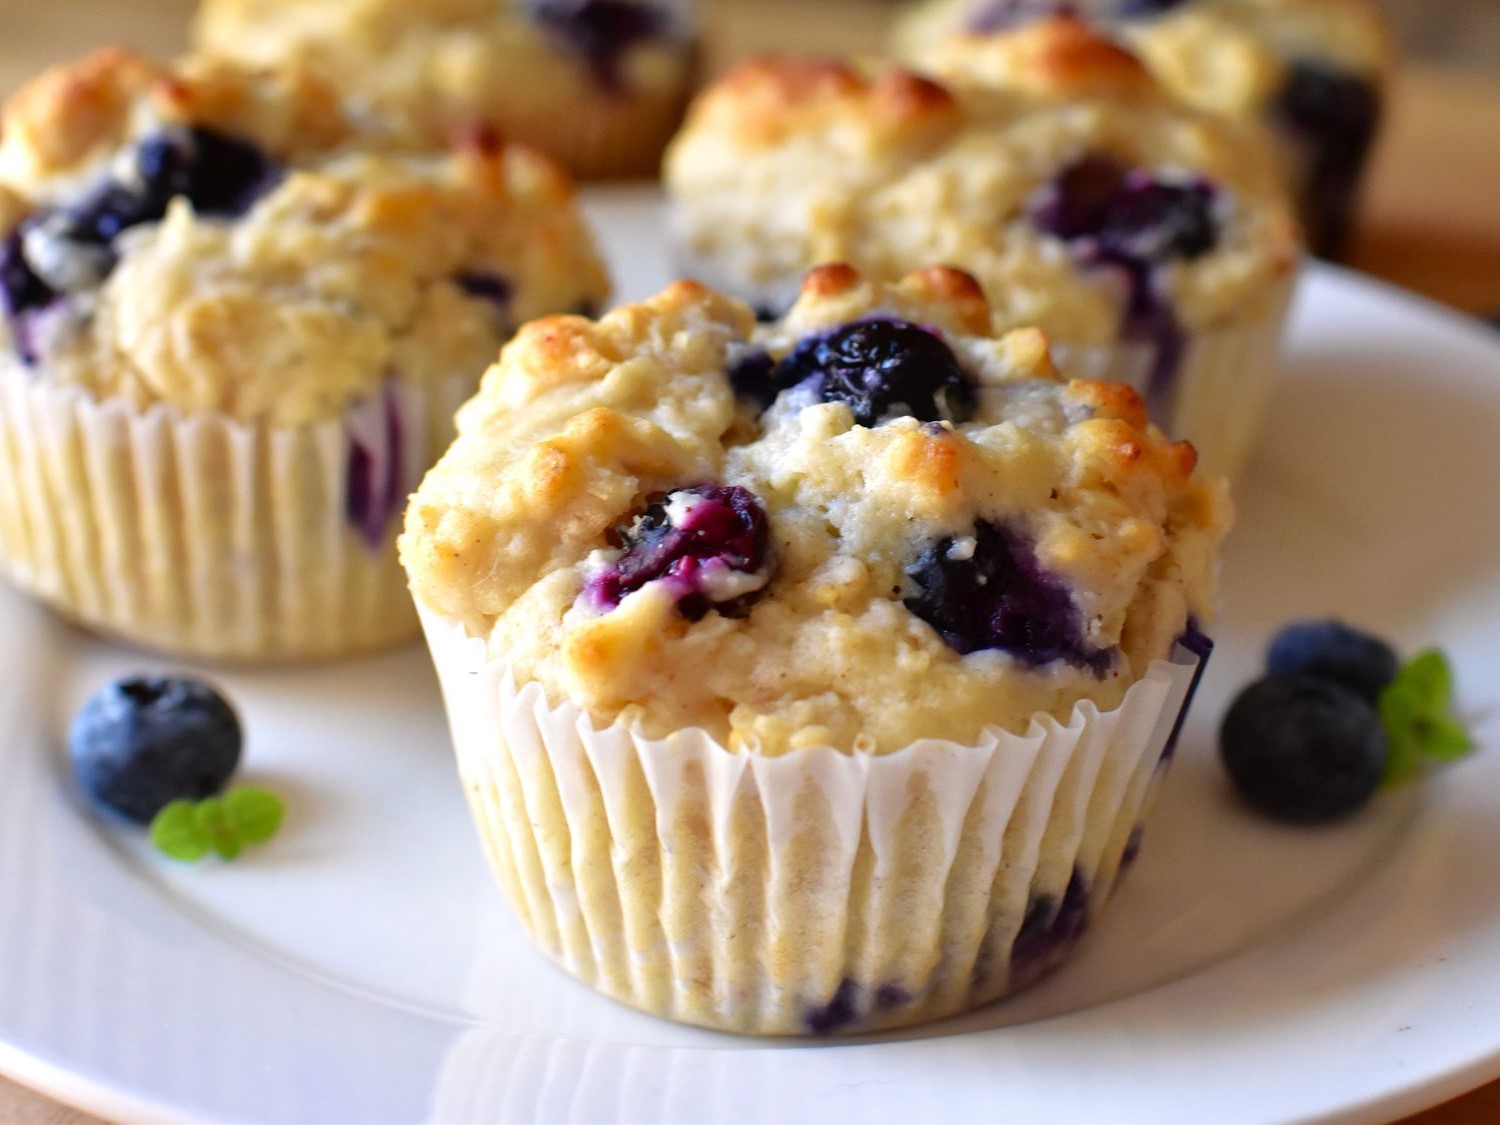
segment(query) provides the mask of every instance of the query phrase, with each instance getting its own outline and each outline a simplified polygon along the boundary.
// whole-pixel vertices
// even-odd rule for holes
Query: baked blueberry
[[[1075,10],[1076,5],[1065,0],[990,0],[990,2],[979,6],[967,22],[968,30],[978,33],[990,33],[1004,30],[1061,13]]]
[[[1161,15],[1173,10],[1188,2],[1188,0],[1117,0],[1117,14],[1122,18],[1130,19],[1137,18],[1148,18]]]
[[[35,273],[25,257],[21,230],[16,229],[0,245],[0,297],[6,313],[13,316],[44,307],[56,299],[57,293]]]
[[[172,198],[183,197],[203,216],[237,217],[276,182],[276,168],[255,145],[199,127],[146,138],[134,151],[130,172],[106,179],[69,206],[39,212],[23,220],[0,261],[7,307],[12,316],[50,304],[59,294],[97,287],[115,266],[115,240],[127,229],[164,218]]]
[[[1204,180],[1163,180],[1142,169],[1128,169],[1110,157],[1096,154],[1074,163],[1049,187],[1034,197],[1029,210],[1033,224],[1068,243],[1082,263],[1115,272],[1124,282],[1126,297],[1121,326],[1126,338],[1152,345],[1153,359],[1146,390],[1153,411],[1166,415],[1168,394],[1185,350],[1186,336],[1169,296],[1163,289],[1157,267],[1173,260],[1193,260],[1211,251],[1218,243],[1221,228],[1215,213],[1219,191]]]
[[[456,283],[469,296],[490,302],[502,315],[507,313],[513,296],[513,287],[507,279],[491,271],[476,271],[464,271],[455,278]],[[580,309],[579,315],[592,316],[592,310]]]
[[[558,43],[586,60],[600,85],[607,89],[622,90],[625,84],[620,59],[634,44],[663,36],[671,29],[671,19],[661,7],[646,0],[531,0],[529,7],[533,17]]]
[[[1270,673],[1280,675],[1308,675],[1337,683],[1374,704],[1383,689],[1396,678],[1401,663],[1395,651],[1383,641],[1336,620],[1296,622],[1283,629],[1273,641],[1268,653],[1267,668]]]
[[[915,324],[891,318],[874,318],[855,322],[805,340],[777,365],[770,382],[776,388],[800,387],[822,402],[843,402],[851,409],[856,423],[870,428],[891,417],[911,416],[923,421],[966,422],[973,417],[977,398],[974,385],[949,346],[938,335]]]
[[[1277,818],[1297,823],[1318,823],[1334,820],[1358,810],[1373,796],[1384,775],[1390,750],[1388,736],[1376,711],[1365,699],[1337,683],[1308,675],[1270,675],[1249,686],[1235,701],[1224,718],[1220,735],[1221,756],[1238,791],[1251,805]]]
[[[917,591],[904,600],[906,607],[933,627],[953,649],[964,655],[991,649],[1006,651],[1037,668],[1061,659],[1103,675],[1113,661],[1112,650],[1091,650],[1085,642],[1083,618],[1062,580],[1042,567],[1028,541],[1006,526],[979,521],[971,537],[942,539],[927,546],[905,572]]]
[[[743,617],[767,586],[769,525],[764,507],[754,494],[740,486],[706,486],[674,490],[653,500],[645,512],[614,533],[623,554],[588,582],[588,591],[595,604],[604,609],[614,609],[624,597],[655,581],[668,582],[680,613],[690,621],[699,621],[713,608],[726,617]]]
[[[95,802],[135,822],[147,823],[172,800],[200,800],[216,793],[225,785],[239,764],[242,745],[241,725],[233,708],[208,684],[192,679],[146,676],[120,680],[101,688],[81,709],[69,729],[69,751],[74,774],[85,793]]]
[[[1161,179],[1142,169],[1129,169],[1107,156],[1093,154],[1071,165],[1050,188],[1039,194],[1030,211],[1036,226],[1069,242],[1084,242],[1080,248],[1085,256],[1155,265],[1175,259],[1194,259],[1212,250],[1219,240],[1219,225],[1214,212],[1218,192],[1202,179],[1177,181]]]
[[[24,254],[21,230],[15,230],[0,245],[0,309],[11,335],[18,356],[26,364],[36,363],[38,352],[33,339],[33,327],[36,314],[53,304],[59,294],[33,271]]]
[[[783,388],[777,381],[777,363],[767,350],[759,347],[743,345],[732,355],[728,371],[729,382],[737,397],[753,405],[757,410],[762,412],[769,408]]]
[[[275,184],[276,168],[256,145],[209,129],[196,127],[146,138],[136,149],[133,168],[127,176],[108,180],[83,199],[63,211],[67,222],[60,234],[78,242],[107,244],[131,227],[163,218],[173,198],[186,198],[199,215],[233,217],[242,214],[263,193]]]
[[[1347,240],[1353,200],[1361,172],[1377,132],[1382,108],[1379,90],[1368,80],[1309,59],[1292,62],[1286,82],[1272,105],[1273,116],[1297,144],[1305,164],[1308,235],[1314,251],[1327,255],[1338,254]]]

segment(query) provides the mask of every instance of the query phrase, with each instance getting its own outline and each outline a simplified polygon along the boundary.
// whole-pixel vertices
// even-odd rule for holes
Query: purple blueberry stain
[[[905,571],[915,591],[903,601],[910,611],[933,627],[948,645],[963,656],[986,650],[1001,650],[1036,668],[1062,660],[1102,678],[1114,663],[1114,649],[1091,649],[1086,642],[1085,621],[1063,580],[1042,566],[1026,537],[1006,525],[979,520],[971,535],[930,542]]]
[[[1220,224],[1216,213],[1221,195],[1210,182],[1196,178],[1167,181],[1143,169],[1130,169],[1108,156],[1090,155],[1074,163],[1028,203],[1029,217],[1038,229],[1067,243],[1081,265],[1112,272],[1123,281],[1126,293],[1120,331],[1127,340],[1152,345],[1152,361],[1145,394],[1153,413],[1164,416],[1169,406],[1173,384],[1185,350],[1186,336],[1164,284],[1160,267],[1174,260],[1193,260],[1215,249],[1220,239]]]
[[[369,549],[374,552],[384,546],[391,523],[404,507],[408,486],[405,470],[405,439],[400,407],[392,384],[388,381],[380,396],[353,404],[346,413],[345,425],[348,443],[346,474],[346,518]]]
[[[857,425],[872,427],[895,417],[914,417],[923,422],[944,421],[960,424],[973,418],[977,400],[976,386],[946,342],[934,331],[896,318],[874,317],[806,337],[784,359],[770,365],[765,354],[746,353],[732,364],[729,375],[736,392],[763,411],[782,391],[794,389],[810,402],[841,402],[848,406]]]
[[[1119,867],[1122,871],[1132,865],[1139,856],[1144,837],[1144,825],[1138,824],[1132,828],[1122,851]]]
[[[769,522],[763,503],[748,489],[738,486],[705,485],[679,489],[651,498],[645,511],[614,531],[613,542],[622,553],[587,581],[585,594],[598,609],[612,611],[628,595],[654,582],[666,583],[683,618],[696,622],[713,610],[727,617],[744,617],[769,583]]]
[[[1299,59],[1291,63],[1285,83],[1270,108],[1272,120],[1301,152],[1303,166],[1303,209],[1309,243],[1315,253],[1330,257],[1339,255],[1346,246],[1360,176],[1374,142],[1382,112],[1381,96],[1376,87],[1365,79],[1320,62]]]
[[[1165,744],[1158,768],[1164,768],[1170,764],[1174,757],[1192,705],[1214,649],[1214,642],[1202,631],[1196,618],[1190,617],[1183,633],[1176,644],[1197,658],[1189,688]]]
[[[1034,897],[1029,904],[1011,951],[1010,988],[1020,989],[1040,979],[1063,963],[1087,930],[1089,918],[1089,892],[1088,879],[1081,870],[1075,867],[1061,899],[1048,895]]]
[[[615,93],[627,92],[623,64],[624,55],[636,44],[667,38],[677,33],[676,21],[661,5],[642,0],[529,0],[528,7],[532,17],[560,47],[584,59],[600,88]]]
[[[809,1008],[804,1015],[804,1022],[808,1030],[815,1035],[829,1035],[848,1028],[859,1020],[859,1002],[861,989],[855,981],[845,978],[839,985],[833,996],[824,1003]]]
[[[829,1035],[853,1029],[873,1016],[888,1014],[911,1003],[914,997],[903,985],[891,983],[884,984],[872,990],[849,978],[844,978],[831,998],[806,1009],[803,1018],[806,1029],[814,1035]]]
[[[875,1012],[885,1014],[912,1003],[913,996],[903,985],[887,983],[876,989],[873,999],[873,1008]]]

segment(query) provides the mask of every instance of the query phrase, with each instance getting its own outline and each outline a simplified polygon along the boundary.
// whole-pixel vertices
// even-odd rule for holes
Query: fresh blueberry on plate
[[[1394,650],[1383,641],[1336,620],[1294,622],[1282,630],[1273,641],[1268,654],[1267,668],[1270,673],[1284,675],[1306,675],[1334,681],[1374,704],[1383,689],[1394,681],[1399,671],[1399,659]]]
[[[134,822],[148,824],[162,808],[174,800],[200,800],[221,791],[240,761],[243,738],[238,715],[216,690],[199,680],[141,675],[110,683],[93,695],[76,716],[69,731],[69,750],[73,771],[82,789],[92,800]]]
[[[1232,704],[1221,726],[1220,743],[1221,757],[1240,794],[1257,809],[1284,821],[1309,824],[1329,822],[1357,811],[1372,797],[1385,776],[1390,750],[1388,736],[1378,714],[1368,701],[1338,683],[1308,675],[1270,675],[1250,685]]]

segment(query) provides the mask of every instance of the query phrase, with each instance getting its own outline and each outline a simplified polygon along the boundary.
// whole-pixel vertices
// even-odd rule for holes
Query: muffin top
[[[480,371],[518,322],[546,313],[591,306],[605,297],[608,285],[565,175],[537,154],[481,136],[446,154],[406,155],[366,150],[324,85],[287,72],[251,73],[200,60],[167,69],[122,50],[108,50],[41,76],[6,104],[0,126],[0,342],[23,363],[96,394],[290,425],[326,419],[391,378],[420,382]]]
[[[1062,15],[989,38],[962,60],[985,80],[937,82],[900,69],[867,73],[840,62],[760,60],[741,66],[701,96],[668,156],[667,180],[676,208],[675,221],[692,270],[763,304],[780,308],[801,270],[822,261],[849,261],[868,274],[890,280],[933,260],[950,263],[974,273],[987,290],[1001,328],[1037,325],[1062,344],[1113,344],[1133,309],[1166,310],[1190,331],[1204,330],[1259,317],[1298,262],[1295,225],[1264,136],[1181,105],[1162,90],[1135,56],[1076,19]]]
[[[1378,10],[1370,0],[1000,0],[928,0],[915,6],[897,26],[893,43],[896,54],[910,64],[942,74],[973,74],[960,60],[992,34],[1046,18],[1065,8],[1111,28],[1143,55],[1159,79],[1186,101],[1210,111],[1246,118],[1255,117],[1287,95],[1292,85],[1307,81],[1307,73],[1360,79],[1378,86],[1393,64],[1394,46]]]
[[[691,64],[693,37],[683,0],[204,0],[194,31],[201,50],[258,65],[298,65],[324,77],[355,101],[429,137],[442,138],[457,123],[548,109],[583,92],[616,96],[681,87]]]
[[[890,285],[864,280],[847,265],[813,270],[787,317],[758,327],[748,306],[689,281],[597,320],[558,316],[523,327],[458,416],[459,438],[412,498],[400,547],[416,598],[429,611],[456,621],[555,700],[571,699],[598,720],[637,722],[650,737],[698,726],[733,749],[774,755],[813,745],[888,753],[922,737],[973,741],[988,725],[1021,732],[1040,710],[1063,718],[1083,699],[1109,708],[1189,626],[1211,614],[1218,548],[1232,517],[1224,485],[1196,477],[1193,447],[1167,441],[1146,420],[1139,396],[1121,383],[1061,382],[1035,329],[990,336],[991,312],[975,280],[951,268],[928,269]]]

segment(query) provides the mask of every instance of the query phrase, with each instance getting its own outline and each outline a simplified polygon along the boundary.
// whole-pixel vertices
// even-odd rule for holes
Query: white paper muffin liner
[[[602,730],[574,703],[552,704],[538,683],[516,684],[512,669],[455,621],[421,611],[445,699],[464,788],[491,866],[521,921],[538,945],[576,977],[618,1000],[661,1016],[756,1035],[858,1032],[940,1018],[996,999],[1056,967],[1107,899],[1150,800],[1168,739],[1188,696],[1199,660],[1185,649],[1153,665],[1112,712],[1081,703],[1066,724],[1042,715],[1023,736],[990,729],[974,746],[929,739],[884,756],[811,748],[776,757],[731,752],[699,729],[653,740],[620,722]]]
[[[1245,324],[1187,335],[1179,367],[1162,389],[1150,386],[1157,347],[1148,343],[1122,343],[1105,346],[1083,346],[1053,343],[1052,354],[1059,371],[1069,378],[1126,382],[1140,392],[1150,408],[1152,418],[1171,438],[1188,440],[1198,449],[1200,468],[1208,474],[1236,478],[1249,457],[1265,415],[1280,362],[1285,324],[1295,287],[1295,276],[1279,283],[1267,297],[1264,315]]]
[[[418,624],[393,547],[403,499],[451,436],[452,414],[474,387],[471,379],[455,378],[424,388],[390,379],[379,399],[351,407],[340,420],[292,428],[246,423],[221,415],[186,416],[163,404],[140,410],[124,399],[97,400],[78,387],[47,379],[11,358],[0,360],[0,569],[16,585],[86,627],[176,655],[225,660],[287,660],[326,658],[385,646],[415,635]],[[351,522],[352,450],[358,447],[368,480],[401,489],[388,520],[366,519],[363,532]]]

